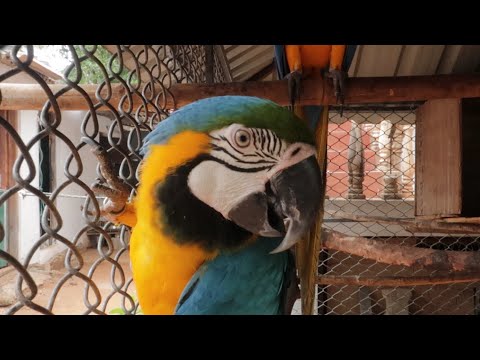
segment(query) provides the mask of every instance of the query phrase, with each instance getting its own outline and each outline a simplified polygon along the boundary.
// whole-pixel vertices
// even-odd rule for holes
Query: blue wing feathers
[[[221,255],[202,266],[186,287],[176,310],[176,314],[232,314],[281,314],[281,295],[288,258],[288,253],[273,254],[269,253],[282,239],[260,238],[255,244],[239,251]]]

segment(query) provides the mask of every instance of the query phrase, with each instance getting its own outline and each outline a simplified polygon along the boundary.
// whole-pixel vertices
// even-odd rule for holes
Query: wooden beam
[[[48,98],[42,87],[36,84],[18,84],[0,83],[0,110],[41,110],[45,104]],[[62,110],[89,110],[88,104],[84,97],[76,90],[70,90],[59,97],[57,101]],[[125,87],[114,84],[112,87],[112,95],[109,103],[117,108],[121,97],[127,94]],[[99,102],[96,97],[97,85],[82,85],[83,89],[94,104]],[[64,88],[66,85],[55,85],[48,86],[54,94]],[[134,97],[136,102],[134,104],[136,108],[141,102],[138,96]],[[102,90],[101,95],[106,97],[106,89]]]
[[[367,286],[394,287],[408,287],[415,286],[436,285],[456,283],[466,283],[480,281],[480,274],[476,273],[469,273],[467,274],[454,274],[438,276],[418,276],[402,277],[390,276],[370,277],[347,275],[323,275],[317,277],[317,284],[326,285],[344,285]]]
[[[355,78],[348,79],[345,100],[345,104],[355,104],[423,101],[428,99],[451,98],[469,98],[480,97],[480,75],[472,74],[468,75],[446,75],[403,77]],[[173,97],[167,96],[166,108],[171,108],[183,106],[200,99],[216,96],[227,95],[242,95],[255,96],[271,100],[283,106],[289,105],[287,82],[282,80],[274,81],[226,83],[218,84],[174,84],[169,90]],[[30,84],[9,84],[0,82],[0,110],[40,110],[48,99],[40,85]],[[331,81],[325,81],[320,78],[311,78],[303,81],[303,88],[297,103],[300,105],[337,104]],[[76,91],[71,90],[59,98],[59,104],[63,110],[88,110],[87,101]],[[126,92],[121,84],[112,84],[112,96],[109,102],[112,106],[117,106],[121,98]],[[98,102],[95,95],[98,85],[81,85],[94,102]],[[54,93],[66,85],[50,85]],[[134,96],[134,105],[138,106],[142,102],[138,96]],[[107,94],[104,88],[101,94]]]
[[[6,130],[6,129],[0,126],[0,152],[2,159],[0,163],[0,189],[7,189],[15,185],[12,174],[13,168],[14,163],[17,156],[17,148],[15,143],[13,139]],[[0,111],[0,117],[4,118],[13,128],[18,129],[18,113],[15,111]],[[0,235],[0,239],[2,238]]]
[[[439,233],[462,234],[480,234],[480,221],[445,221],[445,218],[438,216],[418,216],[413,220],[398,218],[392,218],[380,216],[369,216],[344,213],[344,212],[336,211],[338,212],[330,212],[329,215],[335,218],[350,220],[357,222],[372,222],[393,225],[398,225],[413,233]]]
[[[53,81],[62,79],[62,75],[56,72],[49,67],[38,62],[34,59],[30,64],[29,67],[34,70],[38,73],[45,76]],[[16,66],[11,58],[9,54],[0,54],[0,62],[13,68]],[[28,57],[25,53],[19,56],[19,60],[25,63]]]

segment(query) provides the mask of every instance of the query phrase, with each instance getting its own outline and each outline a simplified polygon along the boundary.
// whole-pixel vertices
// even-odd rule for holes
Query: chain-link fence
[[[133,198],[138,179],[139,151],[143,137],[177,106],[171,88],[178,83],[224,82],[227,77],[219,54],[212,48],[202,46],[144,45],[120,46],[64,46],[55,50],[64,57],[56,60],[64,65],[60,74],[41,63],[34,55],[48,50],[43,47],[11,46],[0,55],[0,84],[13,84],[2,89],[20,100],[18,104],[4,97],[0,103],[10,109],[0,112],[0,313],[9,314],[53,313],[60,314],[81,313],[85,314],[138,313],[128,254],[130,231],[126,226],[117,227],[96,215],[103,200],[92,192],[91,185],[103,179],[97,159],[91,152],[91,144],[102,145],[120,178],[129,186]],[[410,219],[414,217],[415,185],[415,111],[417,104],[358,106],[344,107],[342,116],[332,109],[329,123],[326,213],[324,227],[348,235],[375,239],[381,242],[439,249],[478,251],[478,237],[446,234],[411,233],[399,225],[353,220],[354,216],[374,216],[392,219]],[[394,265],[386,265],[337,251],[321,250],[318,273],[317,314],[476,314],[479,309],[477,283],[418,286],[371,286],[372,280],[390,276],[397,279],[433,274],[429,271]]]
[[[396,244],[442,250],[477,251],[480,243],[478,236],[434,233],[413,233],[404,227],[396,224],[367,221],[369,216],[389,220],[413,220],[415,213],[415,111],[419,104],[377,104],[370,106],[352,106],[344,109],[342,118],[337,111],[330,111],[328,146],[327,188],[324,227],[349,236],[369,238],[387,244]],[[478,295],[479,283],[408,286],[408,279],[415,277],[435,277],[439,272],[413,267],[383,264],[339,251],[324,250],[320,252],[319,270],[319,283],[317,293],[317,310],[319,314],[477,314],[479,309]],[[406,285],[392,286],[369,285],[383,279],[405,280]]]
[[[121,179],[129,185],[134,196],[138,178],[136,170],[141,158],[139,151],[143,137],[175,108],[175,100],[170,91],[172,84],[180,83],[222,82],[226,77],[214,47],[160,45],[82,46],[59,46],[55,49],[29,46],[12,46],[3,49],[0,76],[0,83],[12,85],[12,92],[38,87],[38,97],[23,100],[13,111],[2,111],[0,119],[0,140],[2,155],[0,206],[0,292],[0,311],[5,314],[24,313],[80,313],[89,314],[122,313],[131,314],[138,311],[128,258],[129,230],[126,226],[116,227],[97,216],[102,199],[94,195],[89,185],[103,178],[96,159],[92,154],[90,144],[102,145]],[[66,65],[59,76],[34,55],[50,51],[50,65],[62,62]],[[32,111],[31,101],[43,101],[41,111]],[[85,110],[68,111],[71,106]]]

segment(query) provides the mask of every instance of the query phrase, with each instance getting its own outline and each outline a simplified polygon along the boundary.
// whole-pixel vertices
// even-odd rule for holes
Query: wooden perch
[[[356,237],[346,236],[338,232],[325,230],[322,236],[323,240],[322,246],[327,249],[340,251],[382,263],[394,265],[400,265],[410,267],[418,267],[431,270],[480,273],[480,252],[450,251],[437,250],[390,244],[385,244],[376,240],[372,240],[361,237]]]
[[[455,223],[472,224],[476,224],[480,225],[480,217],[453,217],[449,218],[443,218],[440,220],[441,222],[450,223]]]
[[[469,74],[467,75],[448,75],[360,78],[352,78],[348,79],[344,103],[351,104],[423,101],[429,99],[452,98],[467,98],[480,97],[480,75]],[[169,90],[172,96],[166,95],[166,109],[183,106],[199,99],[223,95],[242,95],[255,96],[269,99],[283,106],[289,105],[287,81],[277,80],[275,81],[225,83],[219,84],[173,84]],[[48,99],[40,85],[0,83],[0,110],[40,110]],[[331,81],[325,81],[319,77],[304,80],[298,105],[337,104]],[[88,110],[87,103],[81,94],[74,90],[70,90],[57,100],[62,110]],[[118,107],[120,100],[127,92],[121,84],[112,84],[112,96],[109,102],[113,107]],[[95,93],[98,85],[81,85],[94,103],[98,103]],[[54,93],[66,86],[64,84],[49,85]],[[133,96],[134,110],[142,103],[139,96]],[[106,97],[106,89],[102,89],[101,95]]]
[[[432,219],[422,218],[418,218],[414,220],[376,216],[368,216],[349,214],[339,211],[337,212],[329,212],[329,215],[335,218],[343,219],[361,222],[373,222],[392,225],[399,225],[403,227],[408,231],[415,233],[444,233],[467,234],[480,234],[480,223],[476,222],[460,221],[455,222],[450,220],[455,218],[436,218]]]
[[[400,287],[404,287],[432,285],[438,285],[454,283],[466,283],[480,281],[480,273],[474,273],[460,274],[459,273],[442,276],[413,276],[409,277],[391,276],[370,277],[347,275],[325,275],[317,277],[317,284],[324,285],[344,285],[367,286]]]

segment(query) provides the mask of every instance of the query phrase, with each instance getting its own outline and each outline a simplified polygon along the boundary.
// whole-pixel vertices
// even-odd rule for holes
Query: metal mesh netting
[[[93,194],[90,185],[102,178],[89,144],[99,144],[106,149],[120,178],[130,186],[133,198],[138,179],[137,168],[141,159],[139,150],[143,137],[175,108],[175,100],[170,89],[176,83],[207,82],[205,48],[201,46],[145,45],[117,46],[70,46],[62,48],[67,64],[59,78],[40,70],[34,56],[40,48],[13,46],[8,51],[8,61],[0,62],[0,83],[31,84],[41,87],[42,110],[29,110],[34,99],[24,99],[24,106],[0,113],[0,314],[54,314],[139,314],[129,262],[129,228],[117,227],[92,214],[98,211],[103,199]],[[389,243],[449,250],[478,251],[478,238],[470,235],[411,233],[400,226],[349,220],[347,215],[382,216],[388,218],[413,218],[415,194],[415,104],[346,107],[342,117],[335,110],[330,112],[326,212],[324,227],[349,235],[366,237]],[[351,278],[371,279],[390,276],[407,277],[433,274],[424,270],[382,264],[337,251],[323,250],[320,255],[317,314],[476,314],[480,310],[478,283],[400,287],[346,285]],[[218,55],[214,53],[213,82],[225,82],[226,76]],[[76,111],[67,110],[75,99],[82,100]]]
[[[353,107],[346,108],[342,117],[335,111],[330,112],[328,144],[327,191],[324,227],[351,236],[359,236],[390,244],[397,244],[442,250],[475,251],[479,249],[478,237],[470,235],[418,233],[411,233],[402,226],[382,223],[353,221],[353,216],[372,216],[390,219],[414,219],[415,191],[415,111],[418,104],[384,105]],[[361,279],[365,284],[370,279],[388,278],[407,279],[413,276],[436,276],[436,272],[396,265],[388,265],[340,252],[323,249],[320,254],[319,268],[320,284],[317,289],[317,313],[322,314],[478,314],[478,283],[390,287],[384,286],[353,285],[348,281]]]
[[[64,55],[68,63],[55,91],[50,89],[51,78],[40,73],[34,46],[12,46],[3,58],[0,83],[22,83],[39,85],[47,98],[41,111],[3,111],[0,118],[1,142],[5,148],[1,162],[8,162],[1,185],[0,202],[0,267],[7,265],[0,275],[0,312],[5,314],[56,313],[119,313],[132,314],[138,311],[128,258],[129,228],[122,226],[118,228],[92,214],[98,213],[101,198],[96,198],[89,185],[102,177],[88,144],[100,144],[106,149],[119,175],[131,188],[131,196],[135,195],[140,146],[143,138],[154,126],[171,112],[175,100],[169,90],[173,84],[206,82],[205,46],[136,45],[128,46],[63,46]],[[66,111],[60,104],[66,104],[73,91],[82,98],[84,111]],[[215,54],[213,73],[214,82],[224,82],[224,73]],[[96,82],[94,100],[81,85],[86,82]]]

